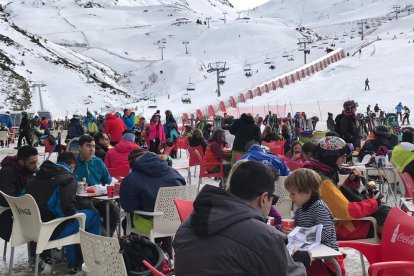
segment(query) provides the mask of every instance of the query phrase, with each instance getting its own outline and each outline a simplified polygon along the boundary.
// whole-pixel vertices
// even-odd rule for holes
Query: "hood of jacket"
[[[167,162],[159,157],[157,154],[151,152],[147,152],[139,157],[137,159],[133,166],[133,170],[137,171],[152,177],[159,177],[160,175],[164,175],[168,173],[170,169]]]
[[[106,120],[114,120],[118,118],[115,114],[111,113],[107,115]]]
[[[190,219],[190,223],[195,233],[200,236],[210,236],[234,224],[247,219],[256,219],[264,222],[264,217],[259,211],[248,205],[240,199],[227,191],[210,185],[206,185],[199,194],[194,202],[194,211]]]
[[[65,176],[72,177],[72,173],[60,166],[48,160],[47,159],[40,167],[37,173],[36,174],[36,178],[42,179],[46,179],[55,178],[59,176],[61,178]]]
[[[137,148],[137,146],[134,142],[123,140],[121,140],[115,147],[116,150],[121,153],[131,152],[133,149]]]
[[[248,114],[243,113],[240,118],[243,121],[250,124],[255,124],[254,118],[250,116],[246,115]]]

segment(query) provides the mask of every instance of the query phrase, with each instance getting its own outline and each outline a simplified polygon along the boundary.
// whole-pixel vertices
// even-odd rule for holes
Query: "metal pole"
[[[221,96],[220,87],[220,79],[219,74],[220,74],[219,70],[216,70],[217,74],[217,88],[218,86],[217,92],[217,96],[219,97]]]
[[[41,110],[45,110],[43,108],[43,103],[41,91],[41,87],[40,84],[35,85],[37,86],[40,100],[40,104]]]

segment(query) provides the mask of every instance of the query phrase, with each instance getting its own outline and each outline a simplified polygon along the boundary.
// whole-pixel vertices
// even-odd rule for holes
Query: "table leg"
[[[119,200],[117,200],[119,211],[119,217],[118,232],[117,230],[118,235],[118,239],[120,239],[121,235],[121,229],[122,225],[121,216],[121,208]]]
[[[108,200],[105,201],[106,207],[106,228],[107,236],[110,237],[110,201]]]
[[[341,268],[340,268],[339,264],[336,260],[336,259],[332,257],[328,257],[324,259],[328,261],[331,263],[335,266],[336,271],[336,275],[338,276],[342,276]]]

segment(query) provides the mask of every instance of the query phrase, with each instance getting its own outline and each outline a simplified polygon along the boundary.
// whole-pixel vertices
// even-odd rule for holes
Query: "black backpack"
[[[139,235],[132,234],[121,237],[120,242],[121,253],[122,253],[128,275],[152,275],[149,269],[144,265],[142,261],[145,260],[158,270],[162,271],[164,263],[165,256],[163,250],[157,245],[146,238]]]

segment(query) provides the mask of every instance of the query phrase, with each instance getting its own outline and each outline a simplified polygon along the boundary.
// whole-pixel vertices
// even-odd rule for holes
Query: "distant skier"
[[[370,90],[369,82],[368,78],[366,78],[365,83],[365,90],[368,90],[366,89]]]
[[[398,114],[401,122],[402,120],[402,114],[403,106],[401,102],[399,102],[399,103],[395,108],[397,117],[398,119]]]
[[[406,106],[404,106],[404,116],[402,121],[402,125],[404,125],[405,121],[406,119],[407,121],[408,126],[410,123],[409,119],[410,113],[410,109]]]

